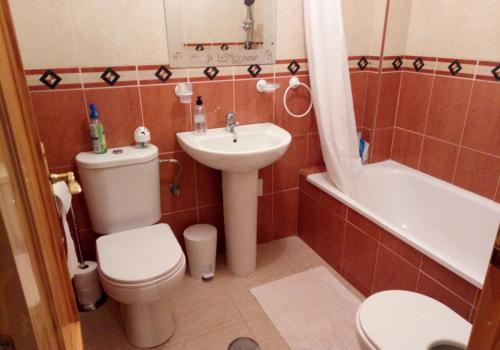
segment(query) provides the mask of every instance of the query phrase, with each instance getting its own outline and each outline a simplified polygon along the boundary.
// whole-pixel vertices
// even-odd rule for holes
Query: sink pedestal
[[[257,215],[258,169],[246,172],[234,172],[222,171],[223,199],[226,251],[228,266],[231,272],[236,275],[241,277],[246,276],[254,272],[256,268],[257,228]]]

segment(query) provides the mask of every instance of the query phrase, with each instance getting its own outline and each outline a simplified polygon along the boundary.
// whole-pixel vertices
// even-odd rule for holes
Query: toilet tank
[[[156,146],[150,144],[147,148],[125,147],[108,149],[106,154],[97,154],[90,152],[79,153],[76,157],[79,175],[93,230],[101,234],[107,234],[151,225],[159,221],[161,216],[160,199],[160,188],[158,150]]]

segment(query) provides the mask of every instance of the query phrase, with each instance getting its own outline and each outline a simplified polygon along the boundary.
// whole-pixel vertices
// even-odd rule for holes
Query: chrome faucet
[[[229,132],[234,133],[235,131],[235,126],[236,128],[239,124],[236,120],[236,113],[234,112],[228,112],[226,115],[226,125],[225,130]]]

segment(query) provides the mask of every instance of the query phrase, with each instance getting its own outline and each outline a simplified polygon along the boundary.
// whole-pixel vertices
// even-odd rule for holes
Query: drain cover
[[[228,350],[260,350],[260,348],[258,344],[253,339],[246,337],[240,337],[231,342],[231,343],[228,348]]]

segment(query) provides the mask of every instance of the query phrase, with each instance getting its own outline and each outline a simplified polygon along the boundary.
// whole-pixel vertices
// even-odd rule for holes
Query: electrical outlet
[[[263,179],[258,179],[258,187],[257,192],[258,196],[262,196],[263,194]]]

